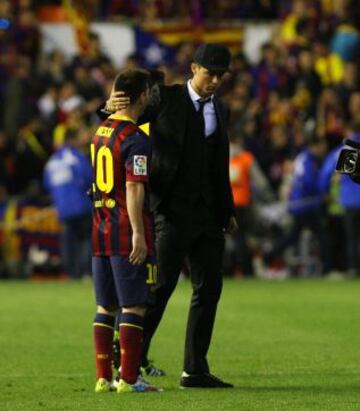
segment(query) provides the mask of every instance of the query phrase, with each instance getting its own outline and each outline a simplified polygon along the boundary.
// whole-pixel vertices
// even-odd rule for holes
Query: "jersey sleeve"
[[[125,161],[126,177],[126,181],[137,182],[148,182],[149,178],[150,148],[150,143],[145,135],[141,133],[136,133],[127,138],[127,142],[126,142],[128,146],[126,151],[127,153]]]

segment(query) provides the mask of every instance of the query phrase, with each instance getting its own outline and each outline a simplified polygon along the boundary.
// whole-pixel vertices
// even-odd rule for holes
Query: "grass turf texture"
[[[94,311],[92,284],[70,282],[60,283],[0,282],[1,315],[0,320],[1,373],[0,410],[169,410],[360,410],[360,281],[329,282],[325,280],[291,280],[283,282],[239,281],[227,280],[225,283],[209,358],[212,370],[215,374],[235,384],[237,388],[230,390],[179,390],[178,385],[182,362],[184,334],[190,296],[189,282],[180,283],[173,297],[153,343],[151,357],[156,359],[156,364],[167,371],[168,377],[150,379],[165,388],[165,392],[158,394],[94,394],[94,364],[91,328]]]

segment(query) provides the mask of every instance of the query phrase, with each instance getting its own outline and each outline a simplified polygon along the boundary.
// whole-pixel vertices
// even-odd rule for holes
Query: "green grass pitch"
[[[91,284],[68,282],[0,282],[0,379],[0,410],[51,410],[118,410],[339,410],[360,410],[360,281],[331,282],[324,280],[290,280],[282,282],[242,281],[226,280],[220,305],[209,358],[212,370],[217,375],[235,384],[236,388],[229,390],[179,390],[178,385],[182,362],[185,326],[191,291],[189,282],[181,282],[171,300],[152,346],[151,357],[168,372],[167,377],[151,379],[166,390],[160,394],[94,394],[94,365],[92,339],[92,321],[94,313],[94,298]]]

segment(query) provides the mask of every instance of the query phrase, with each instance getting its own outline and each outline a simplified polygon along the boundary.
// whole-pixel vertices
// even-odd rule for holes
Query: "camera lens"
[[[354,173],[356,169],[356,164],[358,155],[356,154],[358,153],[348,153],[344,160],[344,172],[350,174]]]

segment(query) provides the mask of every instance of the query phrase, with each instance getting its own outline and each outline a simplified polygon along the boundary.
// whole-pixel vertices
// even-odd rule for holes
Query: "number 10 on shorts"
[[[148,263],[146,266],[148,271],[148,277],[146,281],[146,284],[156,284],[157,282],[157,275],[158,271],[157,266],[156,264],[152,264]]]

